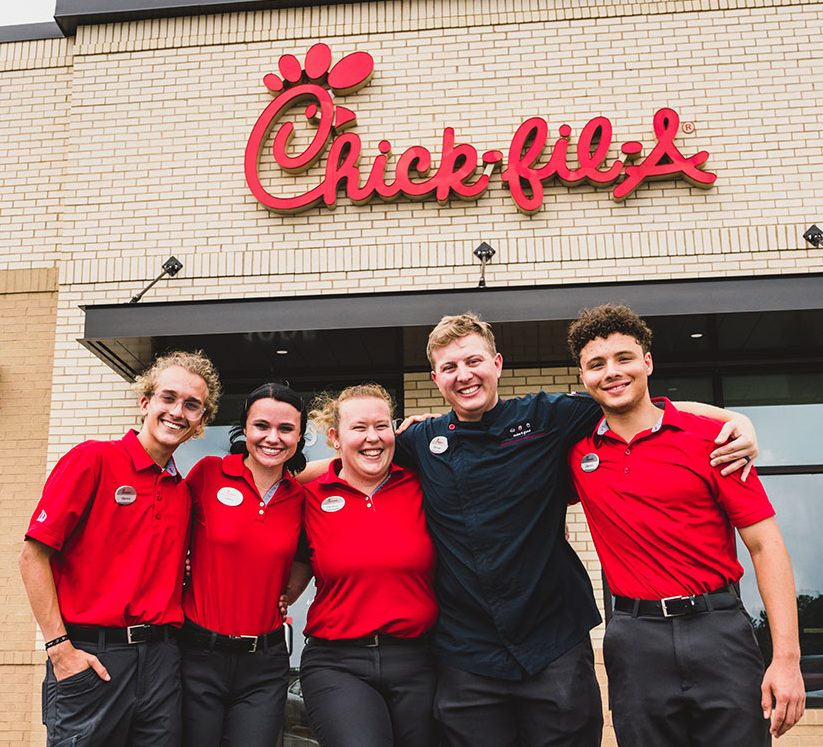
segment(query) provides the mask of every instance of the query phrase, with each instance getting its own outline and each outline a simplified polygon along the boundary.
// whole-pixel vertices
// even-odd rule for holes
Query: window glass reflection
[[[777,514],[777,519],[793,561],[797,593],[801,651],[801,665],[808,692],[808,706],[823,707],[823,561],[819,533],[823,523],[823,475],[792,475],[764,476],[762,480]],[[771,654],[771,645],[764,606],[757,589],[753,567],[747,550],[738,537],[738,554],[745,572],[740,584],[741,596],[748,612],[754,620],[758,640],[768,662]]]
[[[818,354],[823,347],[823,313],[820,309],[806,310],[776,311],[717,315],[717,330],[718,346],[721,351],[740,351],[748,355],[757,350],[796,351],[802,355]]]
[[[760,455],[757,460],[758,466],[767,466],[823,464],[823,439],[820,434],[823,421],[823,404],[744,407],[734,407],[735,410],[748,416],[754,423],[758,436]]]
[[[650,393],[652,397],[665,397],[673,401],[694,401],[710,403],[714,402],[714,395],[711,377],[705,376],[677,376],[659,375],[655,373],[649,380]]]
[[[731,407],[766,405],[797,405],[823,402],[823,374],[815,372],[803,372],[801,373],[784,373],[723,375],[722,379],[725,405]]]

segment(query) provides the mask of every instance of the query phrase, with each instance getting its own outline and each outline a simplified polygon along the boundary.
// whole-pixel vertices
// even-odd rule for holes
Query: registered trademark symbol
[[[683,122],[681,128],[684,133],[689,134],[693,133],[696,129],[695,123],[688,121]]]

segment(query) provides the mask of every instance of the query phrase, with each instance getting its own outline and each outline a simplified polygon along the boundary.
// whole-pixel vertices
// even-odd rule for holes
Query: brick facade
[[[486,272],[489,286],[823,272],[823,249],[809,248],[800,236],[810,222],[823,220],[823,193],[817,187],[823,124],[814,107],[823,81],[818,29],[823,25],[823,3],[798,1],[698,0],[636,3],[613,0],[413,0],[364,3],[80,26],[74,38],[0,44],[0,287],[2,354],[0,389],[4,418],[1,551],[7,575],[2,612],[0,745],[40,744],[36,634],[17,576],[15,559],[21,533],[47,469],[75,442],[90,437],[117,437],[137,421],[130,387],[75,340],[83,334],[82,304],[125,302],[159,272],[160,264],[172,253],[185,264],[180,275],[153,288],[149,300],[164,301],[466,287],[476,285],[479,269],[471,251],[483,239],[498,251]],[[505,151],[517,126],[531,115],[547,117],[552,134],[566,121],[576,136],[591,117],[603,114],[614,122],[615,137],[653,143],[652,116],[659,107],[672,106],[695,130],[675,141],[686,155],[706,149],[718,184],[707,192],[673,180],[649,183],[621,204],[593,187],[548,186],[543,208],[531,217],[520,214],[498,177],[477,202],[351,205],[343,196],[334,212],[319,207],[297,216],[273,215],[254,201],[243,178],[243,153],[251,127],[270,98],[261,81],[285,52],[302,56],[316,40],[329,43],[335,60],[357,48],[372,52],[377,70],[368,87],[344,99],[356,112],[368,164],[383,136],[391,140],[397,152],[420,143],[438,157],[443,128],[455,126],[457,141]],[[502,382],[504,396],[546,385],[562,391],[574,384],[574,373],[564,369],[510,370]],[[424,375],[405,375],[408,408],[436,409],[441,403]],[[816,710],[780,744],[810,747],[823,739],[823,717]],[[570,523],[574,542],[599,586],[599,570],[582,516],[573,510]],[[288,178],[269,169],[265,176],[282,191],[316,185],[318,172]]]
[[[43,730],[39,725],[39,682],[44,654],[34,648],[39,635],[17,569],[17,560],[22,536],[42,486],[49,434],[49,411],[54,348],[57,289],[57,275],[54,269],[0,271],[0,448],[0,527],[0,637],[0,703],[0,745],[27,745],[33,737],[40,744]]]

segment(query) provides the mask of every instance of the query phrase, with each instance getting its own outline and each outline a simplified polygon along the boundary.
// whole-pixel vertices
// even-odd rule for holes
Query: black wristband
[[[69,634],[65,634],[60,636],[45,643],[44,649],[47,650],[69,639]]]

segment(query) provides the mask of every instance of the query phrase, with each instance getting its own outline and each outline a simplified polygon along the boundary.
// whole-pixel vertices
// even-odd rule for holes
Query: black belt
[[[678,596],[657,600],[642,600],[616,596],[614,603],[614,610],[630,613],[634,616],[657,617],[672,617],[693,615],[717,609],[730,609],[736,607],[738,603],[738,597],[732,586],[727,586],[720,589],[702,594],[687,596]]]
[[[168,640],[171,636],[172,627],[168,625],[139,624],[126,627],[111,627],[67,625],[66,627],[70,640],[104,645],[108,643],[131,644],[147,643],[162,640]]]
[[[377,647],[387,645],[404,645],[429,644],[429,637],[426,635],[410,638],[405,638],[393,636],[385,634],[376,633],[371,635],[353,639],[326,639],[314,637],[308,637],[307,642],[315,645],[326,646],[344,646]]]
[[[177,632],[178,639],[182,645],[192,648],[238,653],[252,653],[278,645],[285,642],[285,636],[283,626],[267,634],[257,635],[226,635],[217,633],[186,620],[184,627]]]

